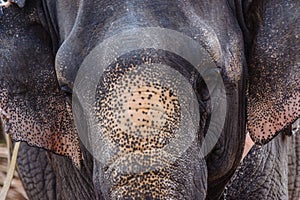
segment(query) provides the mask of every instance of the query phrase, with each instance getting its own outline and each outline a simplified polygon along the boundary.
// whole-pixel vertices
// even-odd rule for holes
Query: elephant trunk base
[[[189,131],[182,131],[182,119],[185,114],[186,101],[195,101],[194,97],[189,100],[189,94],[185,98],[181,98],[179,88],[189,83],[180,84],[183,79],[176,77],[181,74],[160,63],[148,63],[144,58],[144,63],[137,65],[131,64],[124,67],[124,61],[116,62],[113,67],[106,71],[98,85],[97,94],[96,110],[100,131],[94,137],[94,152],[100,152],[96,162],[94,182],[101,187],[102,194],[108,199],[130,199],[134,198],[141,199],[180,199],[205,197],[206,183],[202,181],[206,176],[205,164],[198,166],[205,161],[199,153],[198,144],[188,135]],[[197,182],[193,181],[197,177],[202,179]],[[185,142],[181,137],[191,141]],[[196,130],[195,126],[190,130]],[[191,135],[196,134],[192,131]]]

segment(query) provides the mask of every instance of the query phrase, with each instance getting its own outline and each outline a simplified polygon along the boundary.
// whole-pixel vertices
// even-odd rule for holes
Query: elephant
[[[296,200],[300,198],[299,175],[300,164],[298,158],[299,158],[300,140],[299,129],[297,134],[289,136],[287,134],[283,134],[264,146],[254,145],[242,162],[226,187],[225,192],[225,199],[285,199]],[[286,132],[290,132],[292,130],[286,130]]]
[[[133,0],[129,1],[103,0],[90,1],[78,0],[57,1],[53,0],[9,0],[2,3],[3,15],[0,19],[0,111],[1,121],[14,141],[22,141],[18,159],[19,174],[30,199],[219,199],[241,161],[246,137],[246,127],[256,145],[264,145],[291,126],[300,116],[299,64],[298,60],[299,46],[299,2],[291,0],[248,0],[209,1],[195,0]]]

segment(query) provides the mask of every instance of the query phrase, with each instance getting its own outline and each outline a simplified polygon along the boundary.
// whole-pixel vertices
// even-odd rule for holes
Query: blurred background
[[[6,145],[4,137],[2,133],[4,133],[3,132],[0,125],[0,189],[1,191],[5,180],[8,168],[8,157],[9,151]],[[14,175],[14,177],[12,181],[10,189],[8,192],[8,194],[6,200],[26,200],[28,199],[25,192],[21,182],[18,176],[17,172],[15,172]]]

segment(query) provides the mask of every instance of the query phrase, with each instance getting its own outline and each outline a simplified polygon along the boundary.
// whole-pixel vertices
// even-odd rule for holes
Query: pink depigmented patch
[[[298,119],[300,115],[300,93],[296,93],[292,96],[295,98],[291,98],[286,101],[280,110],[274,106],[270,106],[269,110],[260,109],[260,107],[255,104],[255,105],[250,105],[248,123],[248,130],[253,141],[258,144],[265,144],[276,136],[279,132]],[[255,109],[252,108],[256,106]],[[262,107],[265,108],[267,107]]]
[[[249,152],[254,145],[255,144],[252,140],[249,134],[250,133],[247,133],[246,138],[244,149],[243,156],[242,155],[242,160],[246,157]]]
[[[51,151],[57,154],[69,157],[77,167],[80,167],[80,163],[83,159],[79,145],[79,141],[76,129],[73,120],[71,108],[65,101],[63,95],[57,94],[49,95],[49,97],[45,97],[41,103],[45,103],[44,107],[40,107],[36,110],[32,110],[27,107],[18,105],[19,102],[15,103],[13,99],[8,101],[7,91],[5,89],[0,91],[0,116],[7,130],[6,132],[9,133],[14,141],[20,141],[27,142],[30,146],[40,147]],[[48,109],[48,114],[44,112]]]

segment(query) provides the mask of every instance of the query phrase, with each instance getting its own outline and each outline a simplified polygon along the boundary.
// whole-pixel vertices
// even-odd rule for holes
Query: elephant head
[[[298,2],[275,1],[250,2],[228,1],[144,1],[79,1],[27,0],[24,9],[13,4],[5,10],[0,22],[0,41],[2,46],[0,50],[0,111],[7,130],[14,140],[27,142],[31,146],[40,147],[62,156],[69,157],[80,172],[82,166],[87,165],[93,169],[93,177],[81,177],[90,181],[97,199],[218,199],[241,159],[245,137],[247,115],[248,129],[256,143],[265,143],[299,117],[299,65],[297,57],[299,39],[295,24],[300,17],[296,14]],[[93,160],[85,156],[88,152],[94,155]]]

